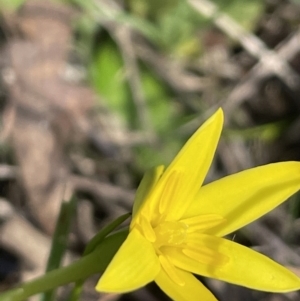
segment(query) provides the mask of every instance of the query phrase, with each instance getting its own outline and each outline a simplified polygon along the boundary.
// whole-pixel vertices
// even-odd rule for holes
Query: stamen
[[[180,277],[177,272],[176,269],[172,263],[170,263],[168,259],[164,256],[163,255],[159,255],[159,260],[163,268],[167,274],[171,279],[173,282],[180,286],[184,286],[185,284],[184,280],[180,278]]]
[[[189,257],[199,262],[204,264],[215,265],[224,265],[230,260],[229,256],[224,254],[219,251],[222,240],[216,237],[204,234],[194,233],[190,233],[188,237],[185,242],[184,248],[182,250],[183,253]]]
[[[171,173],[166,180],[163,190],[160,197],[159,206],[159,213],[162,214],[168,209],[172,201],[174,195],[176,195],[176,191],[178,188],[178,183],[180,179],[180,175],[179,172],[174,170]]]
[[[229,257],[225,255],[208,248],[202,247],[200,248],[195,249],[189,248],[183,249],[182,252],[187,256],[201,263],[209,265],[218,265],[218,266],[226,264],[229,260]]]
[[[188,232],[190,233],[198,231],[199,232],[203,232],[203,230],[206,230],[212,228],[225,222],[227,220],[222,217],[222,216],[215,214],[209,214],[205,215],[199,215],[181,220],[179,221],[181,222],[187,225],[188,225]]]
[[[143,233],[145,237],[148,241],[152,242],[152,243],[156,241],[156,236],[155,232],[152,227],[149,220],[142,214],[140,214],[139,219],[139,223],[141,227]]]

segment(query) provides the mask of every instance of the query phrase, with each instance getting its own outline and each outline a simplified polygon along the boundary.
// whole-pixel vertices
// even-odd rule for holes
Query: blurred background
[[[70,234],[65,234],[66,246],[64,265],[80,257],[87,243],[99,229],[120,215],[131,210],[135,190],[145,170],[160,164],[168,164],[187,139],[219,106],[225,111],[225,126],[215,158],[206,182],[258,165],[287,160],[300,160],[300,0],[294,0],[87,0],[52,1],[40,0],[0,0],[0,190],[0,292],[9,289],[21,281],[26,281],[44,273],[59,211],[63,200],[68,201],[73,194],[77,202],[68,212],[68,220],[59,226],[70,225]],[[265,254],[300,274],[300,196],[298,192],[291,200],[256,222],[233,234],[230,238]],[[254,291],[209,279],[201,279],[221,301],[296,301],[300,299],[299,292],[282,295]],[[126,295],[108,295],[95,293],[94,288],[98,275],[86,280],[82,300],[89,301],[97,300],[146,301],[169,300],[154,284]],[[70,287],[58,290],[55,300],[68,300]]]

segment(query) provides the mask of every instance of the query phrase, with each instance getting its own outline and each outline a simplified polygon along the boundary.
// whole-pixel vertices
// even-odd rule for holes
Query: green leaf
[[[20,6],[24,4],[25,0],[0,0],[0,11],[13,11],[17,10]]]
[[[67,202],[62,202],[54,234],[52,240],[52,244],[48,261],[46,269],[46,273],[58,268],[59,268],[67,246],[68,237],[70,230],[73,215],[75,210],[76,202],[75,196],[73,197]],[[55,289],[44,293],[41,298],[41,301],[54,301],[55,295]]]
[[[169,94],[166,88],[161,81],[159,81],[149,69],[143,68],[141,74],[142,84],[145,95],[147,102],[148,109],[150,113],[151,121],[153,125],[156,132],[160,134],[163,133],[171,127],[170,125],[173,120],[172,104],[169,98]]]
[[[164,46],[167,51],[180,57],[192,56],[196,54],[199,54],[201,46],[199,36],[198,38],[199,31],[205,27],[209,24],[207,20],[202,15],[198,13],[185,1],[180,0],[176,2],[176,4],[170,10],[160,17],[158,21],[161,32],[161,38],[164,42]]]
[[[104,38],[100,43],[99,47],[96,48],[95,53],[89,66],[91,83],[99,95],[103,97],[100,101],[105,101],[110,109],[118,114],[124,123],[127,124],[130,116],[131,116],[130,97],[130,93],[127,81],[125,76],[125,72],[122,57],[116,45],[109,39]]]
[[[103,241],[105,237],[118,227],[120,225],[127,219],[131,216],[131,213],[126,213],[115,220],[98,232],[90,241],[87,245],[84,252],[83,256],[85,256],[89,254],[95,250],[99,244]]]
[[[258,0],[248,0],[244,1],[238,0],[213,0],[219,7],[222,12],[227,14],[239,23],[243,27],[247,30],[252,30],[256,23],[256,21],[263,11],[264,5],[264,1]]]

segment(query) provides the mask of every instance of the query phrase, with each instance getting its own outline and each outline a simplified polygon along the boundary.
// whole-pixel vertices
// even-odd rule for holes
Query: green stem
[[[127,218],[131,216],[131,213],[128,213],[121,216],[115,220],[105,227],[93,237],[87,245],[84,251],[83,256],[85,256],[89,254],[94,251],[97,246],[104,240],[107,235],[113,231],[117,227],[124,222]],[[82,291],[85,279],[81,279],[77,281],[76,281],[75,285],[72,291],[70,296],[69,301],[78,301]]]
[[[96,273],[103,272],[121,245],[128,235],[128,230],[124,231],[121,231],[105,238],[101,244],[91,253],[83,257],[77,261],[66,267],[54,270],[48,273],[43,276],[32,281],[24,284],[19,287],[2,294],[0,294],[0,301],[21,301],[31,296],[54,288],[60,286],[86,278]]]

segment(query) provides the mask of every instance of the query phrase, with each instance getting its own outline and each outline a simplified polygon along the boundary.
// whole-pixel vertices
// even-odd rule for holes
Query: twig
[[[78,233],[80,237],[84,242],[84,243],[88,243],[88,242],[97,232],[95,228],[93,217],[94,211],[94,207],[92,203],[90,201],[86,200],[82,200],[77,203],[77,213],[76,217],[77,221]]]
[[[0,220],[1,224],[2,222],[7,220],[11,218],[12,217],[14,213],[14,209],[12,205],[9,201],[4,198],[0,197]]]
[[[2,180],[6,180],[15,179],[16,177],[17,172],[17,168],[16,167],[5,164],[1,164],[0,167],[0,179]]]
[[[212,19],[215,25],[233,39],[239,42],[243,46],[245,50],[259,60],[259,62],[263,65],[265,69],[277,76],[293,91],[298,91],[300,84],[300,79],[298,75],[290,66],[281,55],[269,49],[264,43],[264,42],[254,35],[248,32],[244,29],[230,17],[219,10],[217,6],[208,0],[188,0],[189,3],[199,12],[209,18]]]
[[[252,240],[257,243],[269,246],[275,253],[270,255],[274,256],[279,261],[284,264],[288,264],[292,263],[299,266],[300,262],[300,256],[275,234],[260,222],[256,222],[251,224],[246,227],[247,235]]]
[[[144,61],[151,66],[151,67],[163,80],[167,82],[170,87],[175,91],[179,93],[198,93],[203,91],[207,84],[203,78],[191,73],[189,73],[179,64],[173,60],[168,59],[168,57],[164,56],[147,46],[140,39],[135,41],[135,46],[137,50],[137,55]]]
[[[270,69],[265,68],[263,61],[259,61],[246,76],[231,92],[226,98],[226,102],[224,104],[224,109],[229,115],[233,109],[246,100],[250,99],[255,97],[258,92],[258,86],[263,80],[271,75]],[[287,39],[282,42],[278,49],[278,53],[283,60],[288,61],[292,60],[295,55],[297,54],[300,49],[300,29],[297,32]],[[293,92],[295,103],[299,102],[299,96],[300,83],[297,87],[297,85],[292,87],[291,92]]]
[[[111,208],[112,204],[121,206],[129,210],[131,209],[134,198],[134,192],[108,183],[100,182],[95,180],[77,176],[72,176],[71,181],[74,186],[74,190],[86,191],[95,195],[101,199],[101,206],[104,206],[108,212],[114,212],[116,208]],[[105,200],[105,202],[102,201]]]

